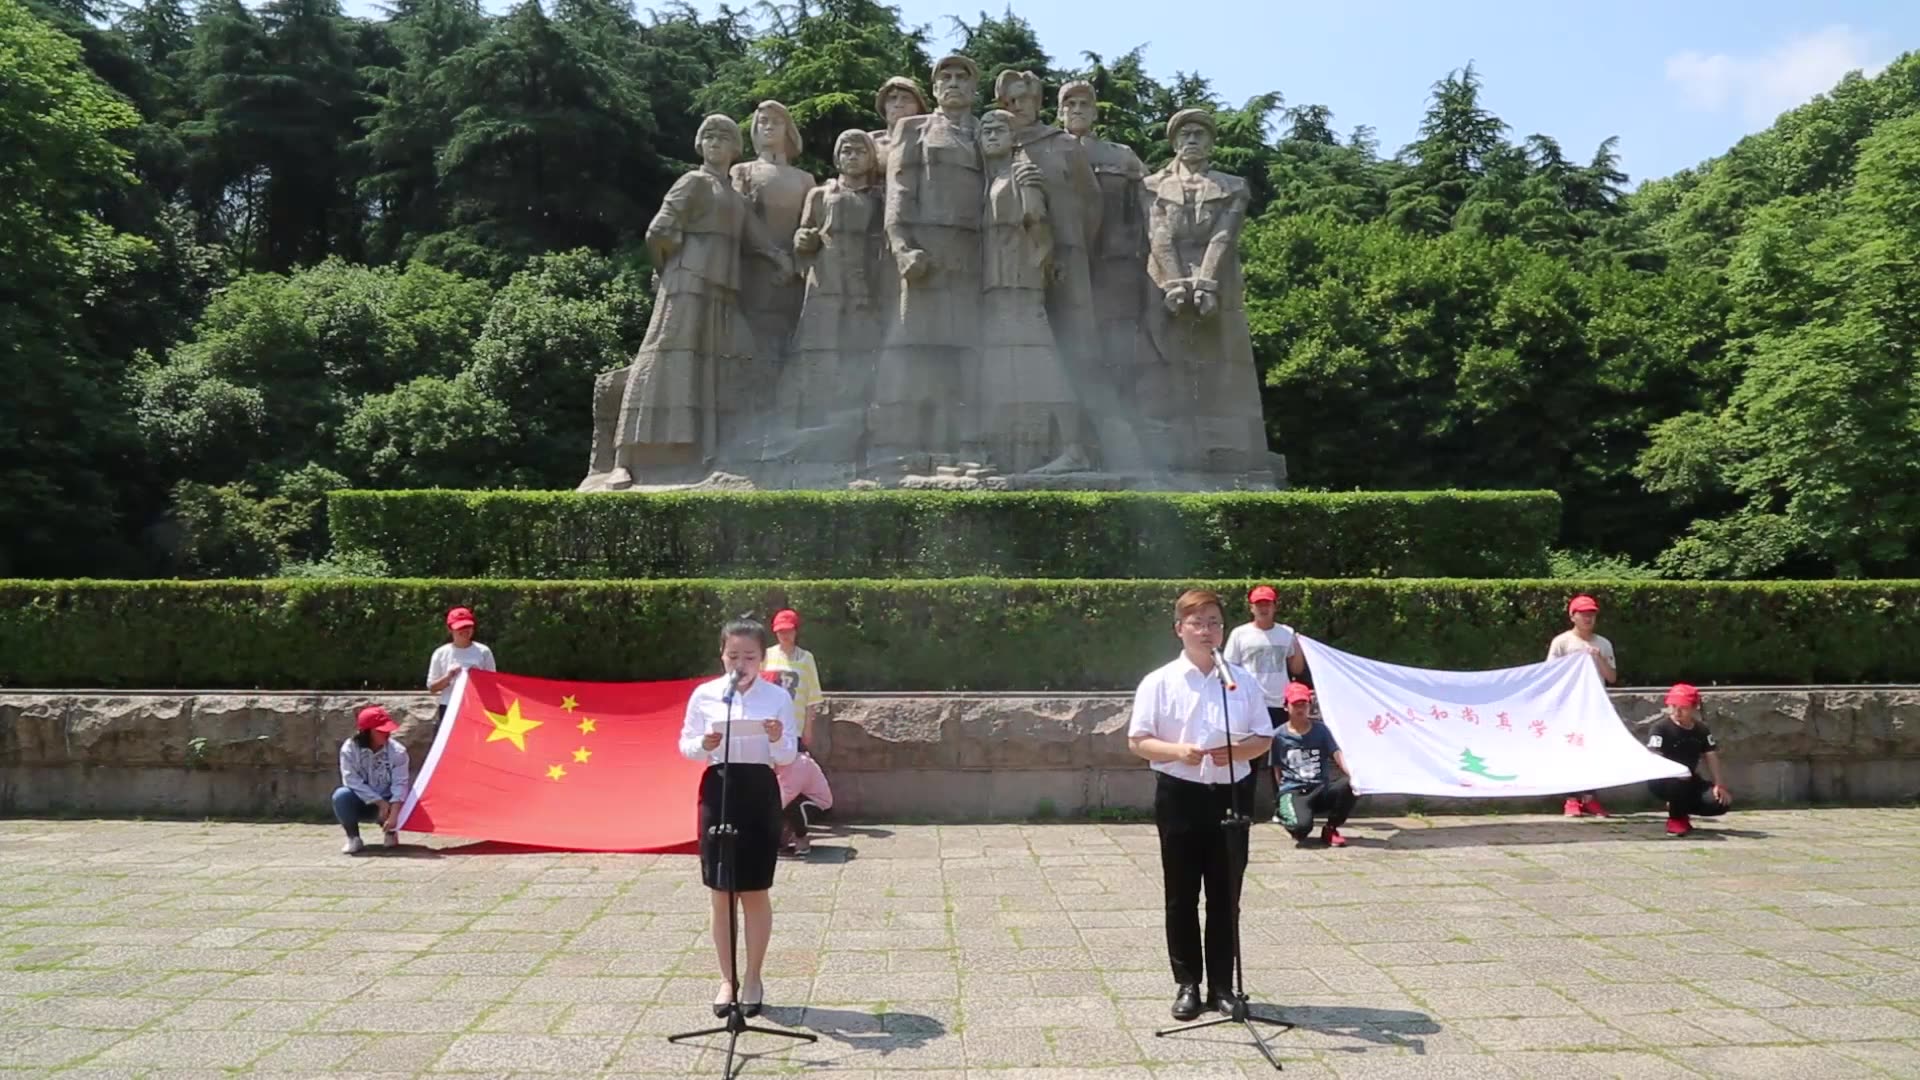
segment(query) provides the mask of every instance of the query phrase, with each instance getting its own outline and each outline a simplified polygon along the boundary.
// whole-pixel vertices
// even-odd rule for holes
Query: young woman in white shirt
[[[784,689],[759,677],[766,654],[767,633],[762,623],[738,619],[722,629],[720,661],[725,674],[696,688],[688,701],[679,746],[686,758],[710,762],[700,783],[699,814],[702,881],[710,891],[713,939],[723,982],[713,1004],[715,1016],[724,1016],[736,993],[746,1016],[758,1015],[764,1004],[762,969],[771,934],[772,914],[770,899],[782,829],[780,791],[773,766],[791,763],[797,754],[795,713],[792,698]],[[745,931],[746,955],[737,988],[731,981],[734,975],[728,890],[737,894]],[[731,845],[710,830],[722,822],[723,782],[726,807],[724,821],[734,829]]]

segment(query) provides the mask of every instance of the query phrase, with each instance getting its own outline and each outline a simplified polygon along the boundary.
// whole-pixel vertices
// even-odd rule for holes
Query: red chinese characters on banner
[[[1417,723],[1421,721],[1422,717],[1413,706],[1408,706],[1404,709],[1408,722]]]
[[[1544,737],[1547,727],[1544,721],[1536,719],[1527,726],[1532,730],[1536,738]]]
[[[1501,712],[1497,714],[1497,729],[1505,731],[1512,731],[1512,726],[1509,714],[1505,712]]]
[[[1581,733],[1573,732],[1569,732],[1564,736],[1568,744],[1575,747],[1584,747],[1584,737]]]
[[[1367,725],[1376,735],[1383,734],[1387,727],[1389,718],[1386,715],[1377,715],[1370,720]]]
[[[1461,712],[1461,719],[1466,722],[1472,724],[1477,725],[1481,722],[1479,716],[1473,708],[1469,706],[1463,708]]]
[[[1450,714],[1436,704],[1431,707],[1430,714],[1436,720],[1446,720]]]

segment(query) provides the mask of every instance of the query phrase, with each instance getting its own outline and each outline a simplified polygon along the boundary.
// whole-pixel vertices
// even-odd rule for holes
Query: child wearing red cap
[[[1547,656],[1548,660],[1583,654],[1590,656],[1604,683],[1611,685],[1618,680],[1614,648],[1609,640],[1595,632],[1599,606],[1593,597],[1582,594],[1572,598],[1568,605],[1568,615],[1573,627],[1552,639]],[[1566,817],[1593,816],[1607,818],[1607,812],[1597,798],[1597,791],[1572,794],[1565,801],[1563,812]]]
[[[814,735],[814,721],[823,701],[823,693],[815,656],[796,644],[801,622],[799,614],[794,609],[784,609],[775,614],[771,626],[778,643],[767,650],[763,671],[777,675],[778,685],[787,690],[802,721],[800,744],[803,751]]]
[[[1357,804],[1358,797],[1352,790],[1349,774],[1330,782],[1327,765],[1337,765],[1343,774],[1349,773],[1343,755],[1329,728],[1315,722],[1311,712],[1312,689],[1295,681],[1286,687],[1287,721],[1275,727],[1272,751],[1279,782],[1276,818],[1294,838],[1298,847],[1315,846],[1311,836],[1315,814],[1324,814],[1326,822],[1318,844],[1342,848],[1347,843],[1339,831]]]
[[[440,696],[435,721],[442,720],[451,701],[453,684],[463,670],[474,669],[496,671],[495,659],[489,647],[474,640],[475,616],[467,607],[454,607],[447,613],[446,621],[451,641],[439,646],[431,656],[426,687]]]
[[[364,850],[359,828],[362,822],[379,820],[383,833],[385,846],[392,848],[399,844],[397,824],[409,790],[409,760],[404,746],[393,736],[398,726],[385,708],[374,704],[358,711],[355,734],[344,741],[338,754],[342,784],[332,795],[332,808],[347,837],[342,853],[352,855]]]
[[[1648,789],[1668,806],[1667,834],[1683,837],[1692,831],[1691,816],[1718,816],[1728,811],[1732,798],[1722,782],[1716,742],[1709,728],[1698,720],[1701,697],[1697,688],[1683,683],[1674,685],[1665,696],[1666,714],[1651,730],[1647,746],[1655,752],[1690,769],[1689,777],[1652,780]],[[1699,763],[1704,760],[1711,782],[1698,777]]]

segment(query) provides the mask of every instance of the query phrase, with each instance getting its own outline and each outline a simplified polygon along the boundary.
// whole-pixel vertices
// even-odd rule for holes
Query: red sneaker
[[[1690,819],[1685,816],[1670,816],[1666,824],[1666,832],[1673,836],[1684,836],[1689,834],[1692,830]]]
[[[1595,798],[1589,798],[1583,801],[1581,808],[1586,815],[1604,818],[1609,816],[1602,804]]]
[[[1585,813],[1581,799],[1576,798],[1567,798],[1564,803],[1563,816],[1574,818],[1581,817]]]
[[[1331,826],[1323,828],[1322,841],[1331,847],[1345,847],[1347,842],[1338,830]]]

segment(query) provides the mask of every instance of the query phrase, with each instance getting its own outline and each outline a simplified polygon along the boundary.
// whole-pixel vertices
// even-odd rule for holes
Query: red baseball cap
[[[1599,612],[1599,606],[1596,600],[1591,596],[1583,594],[1574,597],[1569,601],[1568,608],[1569,614],[1581,612]]]
[[[398,726],[384,707],[377,705],[372,705],[360,709],[357,718],[357,730],[362,731],[376,731],[390,733],[397,731]]]
[[[799,614],[794,609],[783,609],[774,615],[771,626],[775,632],[799,628],[801,621]]]
[[[1248,597],[1248,603],[1269,602],[1277,602],[1277,591],[1270,585],[1259,585],[1250,590]]]
[[[1665,704],[1676,706],[1690,706],[1697,707],[1701,702],[1701,696],[1699,690],[1691,684],[1677,683],[1670,688],[1665,697]]]
[[[476,623],[475,617],[470,609],[464,606],[451,608],[446,616],[446,623],[449,629],[472,628]]]
[[[1289,705],[1298,702],[1312,701],[1314,695],[1313,690],[1307,684],[1292,680],[1286,687],[1284,693],[1284,702]]]

